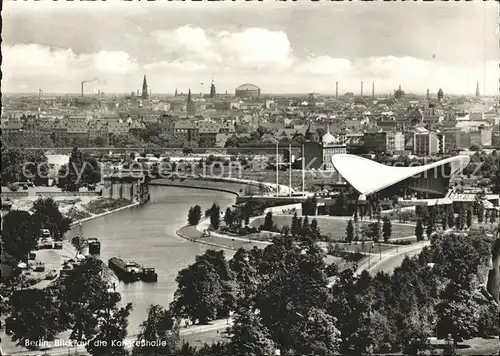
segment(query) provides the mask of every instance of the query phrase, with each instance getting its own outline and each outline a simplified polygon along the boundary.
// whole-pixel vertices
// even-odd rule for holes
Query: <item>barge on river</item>
[[[124,261],[119,258],[113,257],[108,261],[108,265],[111,270],[115,273],[118,279],[126,283],[134,282],[140,280],[147,282],[156,282],[158,277],[156,273],[154,268],[144,268],[135,262],[131,261]]]
[[[88,246],[89,254],[94,255],[100,255],[101,245],[100,241],[96,238],[89,238],[87,241]]]

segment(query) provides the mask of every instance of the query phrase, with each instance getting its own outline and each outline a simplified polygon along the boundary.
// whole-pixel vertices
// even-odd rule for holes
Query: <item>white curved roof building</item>
[[[407,190],[425,193],[434,196],[443,196],[448,192],[449,179],[454,175],[459,174],[469,163],[471,159],[467,156],[458,156],[449,158],[426,165],[409,167],[395,166],[389,166],[358,156],[347,154],[339,154],[332,156],[332,164],[342,177],[357,191],[362,195],[369,195],[378,192],[385,191],[388,195],[392,194],[397,195],[401,194],[402,190]]]

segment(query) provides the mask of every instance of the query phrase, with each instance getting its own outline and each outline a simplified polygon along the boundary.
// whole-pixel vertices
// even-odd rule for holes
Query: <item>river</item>
[[[187,223],[187,214],[190,207],[196,204],[200,205],[203,212],[215,202],[223,209],[235,203],[235,196],[227,193],[205,190],[170,187],[150,186],[151,201],[142,206],[125,210],[96,219],[83,224],[83,234],[87,237],[97,237],[101,242],[101,259],[107,263],[108,259],[115,256],[120,258],[133,260],[142,265],[156,268],[158,275],[158,283],[148,283],[138,282],[130,284],[119,283],[117,290],[121,293],[123,302],[132,302],[134,308],[129,318],[129,334],[136,334],[140,324],[147,317],[147,308],[152,304],[158,304],[167,307],[173,299],[173,295],[177,287],[176,279],[178,271],[193,263],[196,255],[204,252],[209,246],[185,240],[177,236],[176,231]],[[229,259],[234,253],[226,249],[226,255]],[[75,232],[69,231],[68,238]]]

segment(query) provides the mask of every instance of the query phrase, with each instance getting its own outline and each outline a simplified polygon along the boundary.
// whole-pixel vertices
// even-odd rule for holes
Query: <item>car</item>
[[[45,277],[46,280],[52,280],[56,278],[57,276],[57,271],[55,269],[51,269],[53,270],[49,271]]]
[[[54,243],[54,249],[61,249],[63,248],[63,244],[62,241],[57,241],[55,242]]]
[[[41,229],[40,235],[41,233],[41,238],[42,238],[46,239],[51,238],[51,234],[49,229]]]
[[[33,271],[36,272],[44,272],[45,270],[45,266],[43,262],[39,262],[33,267]]]

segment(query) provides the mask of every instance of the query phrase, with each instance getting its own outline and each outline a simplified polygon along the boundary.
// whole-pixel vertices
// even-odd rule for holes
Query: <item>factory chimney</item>
[[[374,100],[375,96],[375,85],[373,81],[372,83],[372,97]]]
[[[85,96],[84,95],[84,91],[83,93],[84,88],[83,90],[84,84],[85,81],[82,81],[81,84],[81,97]]]
[[[99,100],[101,96],[101,92],[100,89],[98,89],[98,93],[97,97]]]
[[[338,98],[338,80],[336,83],[336,98]]]
[[[39,100],[41,100],[41,92],[42,92],[41,88],[39,88]]]
[[[360,92],[362,98],[363,96],[363,81],[361,81],[361,94]]]

